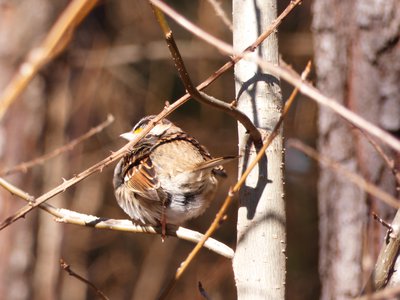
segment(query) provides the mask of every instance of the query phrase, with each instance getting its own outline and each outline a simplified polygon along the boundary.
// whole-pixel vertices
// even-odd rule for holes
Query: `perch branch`
[[[207,0],[213,8],[216,14],[222,21],[231,31],[233,30],[233,26],[231,21],[221,6],[221,4],[219,1],[215,0]]]
[[[129,220],[121,220],[102,218],[95,216],[84,214],[69,210],[55,207],[47,203],[41,203],[39,208],[54,216],[56,221],[60,223],[74,224],[80,226],[92,227],[98,229],[102,229],[122,231],[136,233],[144,233],[161,235],[161,227],[146,226],[135,224]],[[179,227],[174,225],[168,224],[167,229],[167,235],[191,242],[196,243],[204,236],[201,233],[187,229],[183,227]],[[205,247],[211,251],[230,259],[233,258],[234,252],[231,248],[214,239],[211,238],[207,240]],[[33,201],[34,197],[8,182],[0,177],[0,185],[13,194],[28,202]]]
[[[93,283],[81,276],[71,269],[70,265],[66,263],[63,259],[60,259],[60,264],[61,268],[65,271],[71,276],[78,279],[79,280],[91,287],[101,299],[108,300],[110,299],[101,291],[101,290],[96,287]]]
[[[380,223],[380,224],[388,229],[388,231],[392,231],[393,229],[391,225],[392,224],[390,224],[381,218],[374,212],[372,212],[372,215],[374,219],[375,220]]]
[[[0,176],[9,175],[18,172],[26,172],[30,168],[36,165],[42,164],[46,161],[66,152],[71,150],[80,143],[84,141],[103,130],[108,126],[114,121],[114,117],[112,115],[108,115],[106,120],[97,126],[91,129],[87,132],[79,137],[73,140],[67,144],[60,147],[51,152],[44,155],[36,158],[30,161],[24,162],[15,166],[6,169],[0,170]]]
[[[0,120],[8,108],[17,98],[41,68],[64,49],[69,42],[75,29],[81,21],[91,10],[97,3],[97,0],[74,0],[68,5],[51,29],[43,41],[38,47],[31,50],[24,62],[20,65],[19,69],[10,82],[5,88],[0,98]]]
[[[199,241],[177,270],[174,277],[165,289],[159,299],[166,299],[166,298],[175,285],[176,281],[180,279],[182,275],[198,253],[203,245],[205,240],[213,234],[217,229],[221,221],[225,216],[226,212],[232,201],[234,196],[240,189],[249,174],[262,158],[265,154],[266,150],[278,134],[280,126],[285,118],[299,90],[295,88],[286,102],[282,113],[278,121],[275,125],[271,133],[268,137],[254,160],[250,164],[238,181],[229,191],[227,196],[223,204],[219,210],[215,218],[204,235],[203,239]],[[305,80],[309,74],[311,69],[311,62],[309,62],[302,74],[302,80]]]
[[[150,122],[143,131],[138,134],[135,139],[131,141],[123,147],[106,158],[80,173],[72,178],[68,180],[64,180],[64,182],[51,190],[32,201],[27,205],[23,207],[19,210],[13,215],[9,217],[4,221],[0,225],[0,230],[1,230],[10,225],[18,219],[23,217],[32,210],[41,204],[60,193],[65,191],[66,189],[79,182],[91,175],[102,170],[105,167],[109,165],[115,161],[123,157],[129,150],[132,147],[152,129],[158,121],[159,121],[183,103],[178,101],[173,104],[167,107]]]
[[[175,11],[163,2],[159,0],[149,0],[153,5],[158,7],[166,14],[172,18],[179,24],[200,38],[224,52],[228,54],[242,57],[256,63],[266,70],[279,77],[298,88],[301,93],[309,97],[321,105],[327,107],[347,120],[357,127],[359,127],[399,152],[400,152],[400,141],[385,131],[368,121],[341,105],[334,99],[326,96],[308,82],[303,82],[298,74],[294,74],[286,69],[268,62],[257,56],[249,56],[247,51],[245,51],[240,54],[235,51],[232,46],[204,31]]]
[[[196,100],[200,102],[221,110],[229,114],[243,125],[252,138],[256,145],[262,144],[261,134],[248,117],[234,106],[230,104],[210,96],[205,93],[198,90],[193,84],[188,73],[179,50],[173,37],[173,33],[168,24],[162,11],[156,7],[152,6],[155,16],[165,36],[166,42],[181,80],[189,94]]]

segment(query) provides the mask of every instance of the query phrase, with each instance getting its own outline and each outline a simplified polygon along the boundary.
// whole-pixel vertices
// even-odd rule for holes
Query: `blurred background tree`
[[[399,32],[400,24],[399,1],[387,1],[383,3],[376,1],[343,1],[315,0],[313,6],[313,20],[316,68],[318,79],[318,87],[328,95],[337,99],[344,105],[371,122],[399,137],[400,129],[400,69]],[[386,231],[379,223],[372,221],[372,211],[385,220],[392,220],[395,210],[388,207],[353,184],[340,178],[329,170],[321,169],[319,178],[318,191],[320,222],[320,274],[322,285],[321,299],[342,299],[357,295],[361,290],[373,267]],[[319,109],[319,136],[318,145],[320,153],[325,153],[351,170],[377,185],[392,195],[396,195],[396,184],[394,176],[376,150],[361,132],[326,109]],[[392,158],[396,158],[396,154],[383,146],[384,151]],[[397,164],[400,157],[397,153]]]

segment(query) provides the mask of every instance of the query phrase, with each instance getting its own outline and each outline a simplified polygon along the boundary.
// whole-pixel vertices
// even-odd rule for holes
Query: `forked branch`
[[[236,106],[225,102],[200,91],[194,86],[188,73],[179,50],[174,38],[173,33],[168,24],[163,13],[159,8],[152,6],[155,16],[165,36],[166,42],[172,57],[180,78],[189,94],[196,100],[200,102],[211,106],[227,113],[241,123],[247,130],[256,145],[261,145],[262,141],[261,134],[252,122],[246,115],[236,108]]]

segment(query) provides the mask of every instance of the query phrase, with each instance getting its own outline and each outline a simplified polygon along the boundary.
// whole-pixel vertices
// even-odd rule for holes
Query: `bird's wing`
[[[157,191],[160,187],[160,184],[154,169],[154,167],[150,157],[145,157],[140,163],[136,164],[130,164],[127,169],[124,176],[124,180],[126,187],[130,189],[133,192],[149,200],[160,201],[159,195]]]

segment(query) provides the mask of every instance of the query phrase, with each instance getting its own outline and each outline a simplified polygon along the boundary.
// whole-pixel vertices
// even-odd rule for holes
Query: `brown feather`
[[[147,199],[156,201],[160,201],[157,190],[160,186],[160,184],[155,173],[154,168],[152,162],[150,158],[147,158],[138,165],[130,168],[126,173],[124,178],[127,186],[131,191]]]

